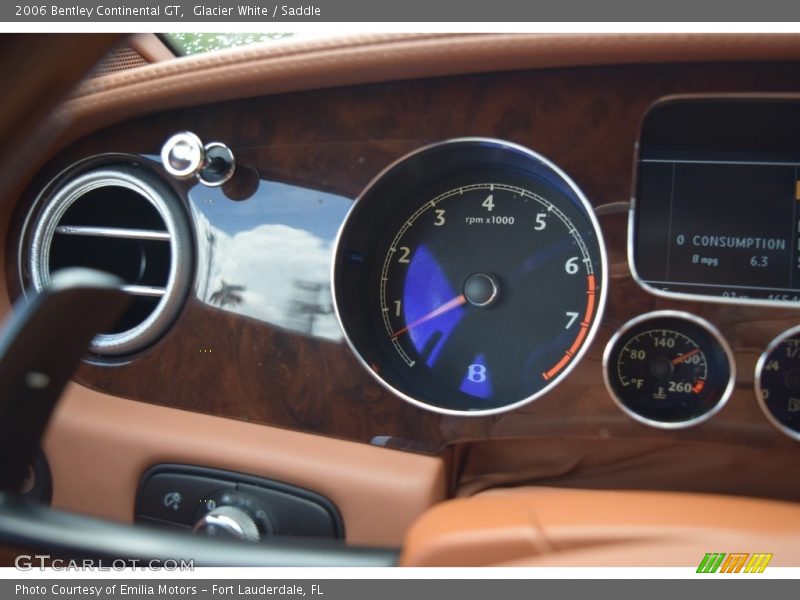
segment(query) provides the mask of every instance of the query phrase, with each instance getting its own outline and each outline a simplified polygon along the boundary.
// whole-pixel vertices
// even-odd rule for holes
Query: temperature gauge
[[[604,355],[604,376],[608,390],[621,409],[635,419],[648,425],[664,428],[688,427],[704,421],[720,410],[732,392],[734,383],[733,359],[729,347],[717,330],[709,323],[693,315],[672,311],[660,311],[641,316],[629,322],[611,338]]]
[[[755,378],[756,394],[762,409],[769,420],[782,432],[800,441],[800,326],[786,332],[774,340],[760,358],[757,364]]]

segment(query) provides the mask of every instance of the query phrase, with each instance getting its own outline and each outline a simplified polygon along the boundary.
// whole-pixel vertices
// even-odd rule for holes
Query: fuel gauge
[[[774,340],[760,358],[757,364],[755,378],[756,394],[761,408],[772,424],[782,432],[795,439],[800,440],[800,326],[789,330]]]
[[[694,425],[707,419],[720,410],[732,391],[734,382],[733,361],[730,349],[720,334],[710,323],[691,314],[673,311],[660,311],[643,315],[627,323],[613,336],[606,349],[604,357],[604,377],[611,396],[624,412],[644,424],[662,428],[679,428]]]

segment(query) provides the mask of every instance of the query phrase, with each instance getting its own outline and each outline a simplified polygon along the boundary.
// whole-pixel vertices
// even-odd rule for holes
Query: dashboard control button
[[[157,473],[147,479],[140,490],[136,511],[138,515],[193,526],[196,512],[207,497],[224,490],[235,491],[235,483],[229,481],[188,474],[168,473]]]
[[[236,164],[234,156],[231,150],[224,144],[217,142],[213,142],[205,145],[205,150],[206,162],[203,168],[197,174],[198,180],[205,185],[211,187],[215,187],[223,185],[233,176]]]
[[[190,132],[182,132],[174,135],[167,140],[163,146],[161,152],[162,163],[165,169],[170,175],[179,180],[190,179],[196,176],[203,167],[206,161],[205,149],[201,140],[194,134]]]
[[[241,527],[250,528],[245,524],[251,522],[256,529],[258,534],[254,539],[252,535],[238,536],[229,531],[229,535],[250,541],[256,541],[273,535],[274,527],[269,510],[259,499],[251,494],[236,490],[222,490],[207,497],[201,502],[195,514],[194,533],[203,532],[209,535],[215,535],[212,525],[222,528],[227,519],[234,519]],[[232,512],[226,509],[234,509],[239,512]]]
[[[251,542],[258,542],[261,538],[261,534],[255,520],[243,509],[232,506],[220,506],[210,511],[200,518],[193,528],[194,533],[217,537],[228,537]]]
[[[203,143],[198,136],[191,132],[186,131],[178,133],[170,137],[164,144],[161,151],[162,164],[166,172],[176,179],[185,180],[196,178],[203,184],[210,187],[221,186],[231,179],[236,169],[236,163],[233,153],[226,145],[219,142]]]
[[[240,535],[236,531],[250,529],[239,512],[217,511],[223,507],[232,507],[244,514],[257,528],[259,541],[275,536],[292,536],[344,539],[344,527],[339,511],[330,500],[312,491],[269,479],[205,467],[173,464],[154,465],[143,477],[136,503],[136,521],[145,524],[178,527],[216,535],[216,533],[252,540],[253,536],[248,534]]]

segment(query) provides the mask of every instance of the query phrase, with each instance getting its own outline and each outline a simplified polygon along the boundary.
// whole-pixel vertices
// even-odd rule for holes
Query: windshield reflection
[[[189,194],[198,235],[198,258],[196,294],[200,301],[231,312],[261,320],[282,328],[310,336],[337,341],[343,337],[334,314],[329,278],[334,243],[337,231],[351,204],[349,198],[295,185],[261,180],[254,196],[239,202],[228,199],[220,189],[196,185]]]

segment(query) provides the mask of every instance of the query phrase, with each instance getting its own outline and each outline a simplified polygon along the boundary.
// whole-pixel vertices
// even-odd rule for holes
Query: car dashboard
[[[224,53],[216,58],[177,60],[86,80],[60,110],[73,121],[16,201],[6,203],[5,279],[11,301],[47,283],[47,269],[79,264],[108,270],[124,278],[136,300],[124,323],[95,341],[51,425],[43,450],[53,476],[53,505],[120,521],[142,520],[141,488],[158,464],[217,469],[274,480],[320,494],[341,513],[341,537],[354,544],[397,546],[420,514],[450,498],[483,498],[488,511],[503,493],[544,490],[675,492],[798,502],[798,402],[787,397],[779,415],[762,402],[770,350],[799,323],[793,299],[774,302],[666,291],[639,276],[672,220],[653,208],[644,229],[637,229],[643,208],[642,175],[645,121],[670,102],[797,101],[800,42],[796,36],[490,36],[390,36],[362,41],[359,55],[322,45]],[[435,403],[440,394],[394,382],[360,353],[358,327],[374,327],[380,306],[351,282],[332,288],[343,228],[353,208],[387,168],[415,152],[455,140],[519,146],[555,165],[582,193],[597,229],[596,307],[581,317],[589,334],[566,340],[573,362],[555,379],[482,411],[481,404]],[[165,142],[183,131],[228,149],[235,158],[235,173],[223,183],[175,176],[161,157]],[[723,193],[700,219],[750,222],[761,217]],[[796,269],[796,226],[772,219],[790,247],[785,254],[746,250],[745,259],[788,255],[784,271]],[[401,200],[375,195],[366,198],[392,218],[405,218],[418,201],[410,193]],[[367,236],[363,252],[385,253],[378,231],[389,222],[361,219],[352,229]],[[527,344],[524,326],[489,333],[498,353]],[[636,369],[637,352],[657,352],[659,344],[678,359]],[[798,152],[777,158],[789,165],[788,191],[797,185]],[[688,138],[704,126],[702,117],[681,128],[677,119],[666,123]],[[103,228],[158,232],[130,237],[97,233]],[[222,68],[229,59],[240,80],[231,84]],[[733,118],[713,130],[747,129]],[[674,390],[664,390],[662,367],[672,373]],[[687,212],[711,192],[689,196]],[[797,134],[799,118],[776,131]],[[345,319],[342,302],[362,302]],[[464,243],[465,232],[447,240],[452,249]],[[549,275],[535,285],[560,290]],[[691,215],[680,226],[697,235]],[[506,233],[498,228],[491,240],[500,245]]]

